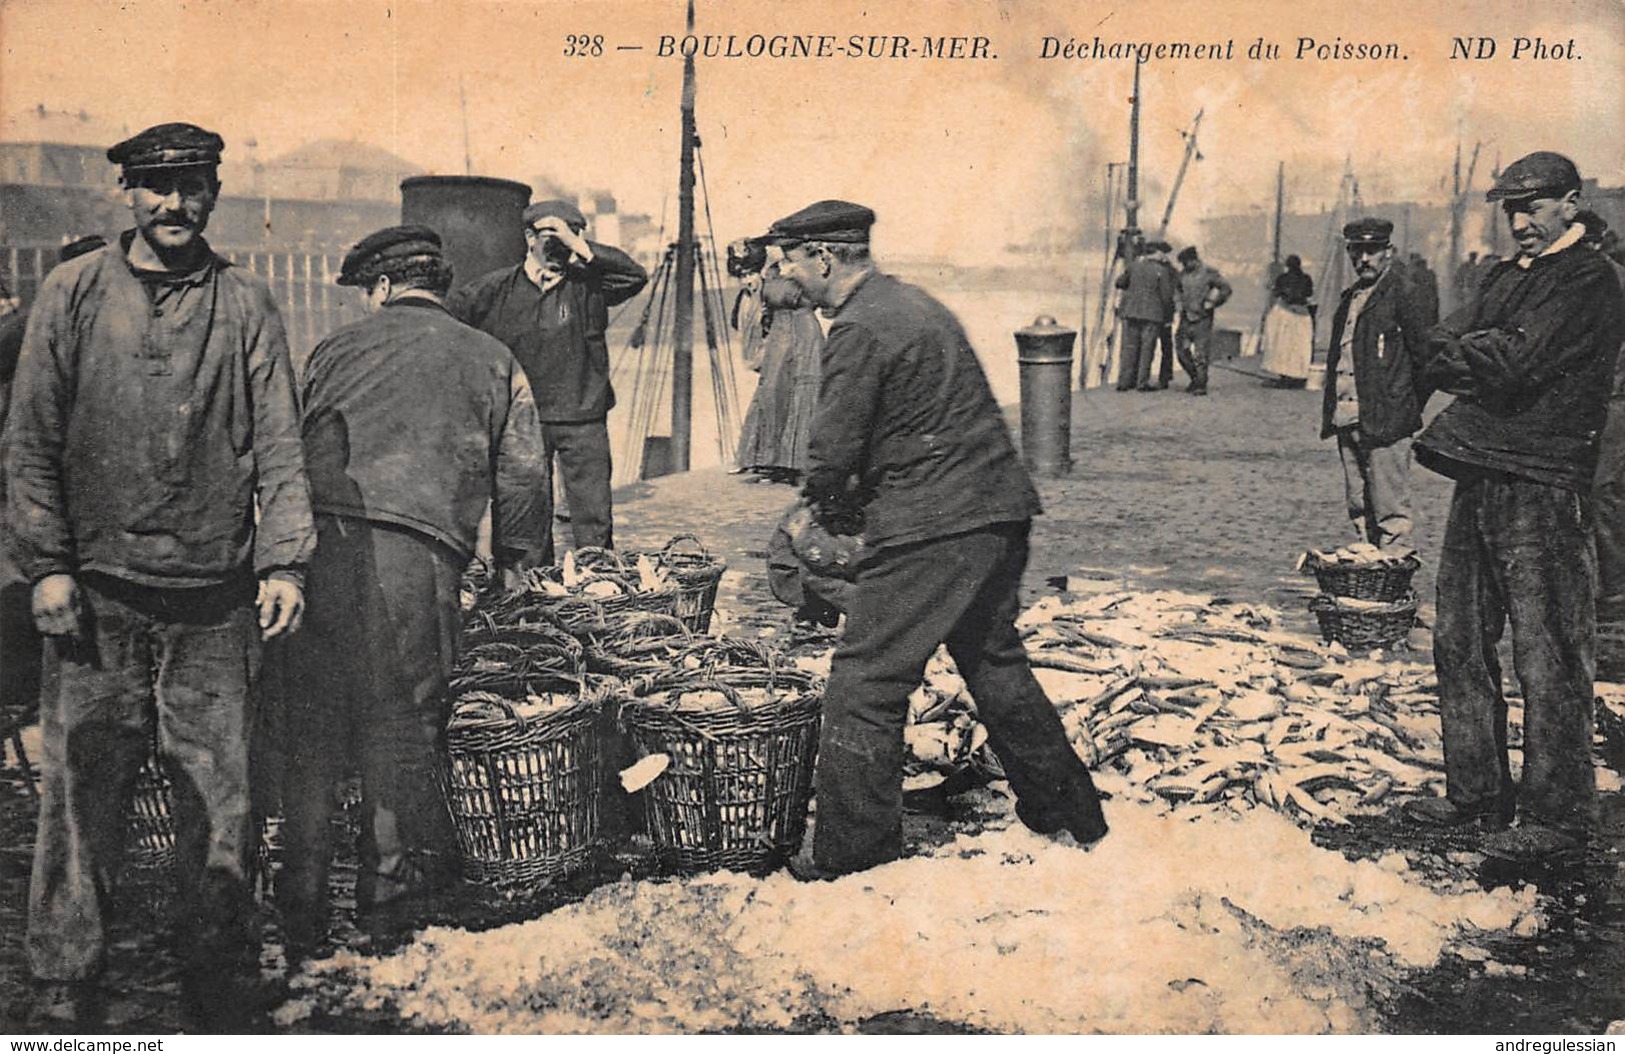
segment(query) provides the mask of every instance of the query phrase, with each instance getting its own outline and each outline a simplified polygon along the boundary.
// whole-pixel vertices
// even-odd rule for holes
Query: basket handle
[[[716,691],[722,694],[741,712],[749,711],[737,689],[721,681],[705,678],[691,681],[679,688],[674,689],[667,703],[669,709],[675,710],[682,694],[686,691]]]
[[[674,536],[664,545],[660,551],[661,556],[675,555],[675,549],[682,543],[691,542],[701,558],[707,560],[711,559],[711,554],[698,537],[691,533],[682,533]]]
[[[574,549],[577,567],[591,567],[602,564],[616,571],[623,571],[627,569],[624,559],[617,552],[605,548],[588,546]]]
[[[499,709],[506,718],[517,723],[523,727],[527,725],[525,719],[516,712],[509,701],[497,693],[481,690],[476,690],[463,693],[456,699],[456,708],[460,709],[465,705],[489,707]]]

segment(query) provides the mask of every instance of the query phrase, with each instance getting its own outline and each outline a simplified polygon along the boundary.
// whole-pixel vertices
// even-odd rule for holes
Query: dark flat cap
[[[1526,200],[1543,197],[1559,197],[1581,187],[1581,180],[1577,168],[1571,160],[1560,154],[1548,151],[1537,151],[1516,160],[1499,174],[1493,187],[1486,194],[1486,201],[1509,200]]]
[[[1356,247],[1377,248],[1388,247],[1391,243],[1391,236],[1394,226],[1392,222],[1377,217],[1364,217],[1345,224],[1342,231],[1343,238],[1348,246]]]
[[[796,243],[808,241],[856,243],[868,243],[870,229],[877,219],[873,210],[861,205],[839,200],[821,200],[774,222],[763,240],[775,244]]]
[[[553,217],[560,218],[577,234],[586,228],[586,219],[579,209],[573,204],[565,200],[553,199],[529,204],[523,211],[522,218],[525,227],[530,228],[543,219]]]
[[[107,152],[107,159],[127,170],[149,168],[218,165],[225,142],[219,135],[192,124],[175,122],[153,126],[109,148]]]
[[[369,235],[356,244],[345,256],[337,282],[340,285],[365,285],[376,275],[378,266],[392,260],[410,257],[441,256],[442,244],[440,235],[429,227],[418,225],[405,225],[386,228]]]
[[[93,234],[77,238],[66,243],[59,249],[58,256],[59,262],[65,262],[98,249],[106,245],[105,237]]]

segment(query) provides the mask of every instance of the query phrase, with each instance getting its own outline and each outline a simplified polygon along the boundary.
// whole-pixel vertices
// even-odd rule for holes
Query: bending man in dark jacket
[[[1321,438],[1336,437],[1343,468],[1348,515],[1361,539],[1379,546],[1409,545],[1412,528],[1409,493],[1410,439],[1421,427],[1421,410],[1425,400],[1420,367],[1426,352],[1427,327],[1424,310],[1405,277],[1392,267],[1391,222],[1367,217],[1344,226],[1343,235],[1357,282],[1343,293],[1333,318],[1323,405]]]
[[[285,858],[276,891],[292,953],[307,954],[323,936],[334,783],[357,757],[364,783],[361,860],[356,904],[363,909],[416,893],[445,875],[454,845],[434,774],[449,711],[446,683],[458,652],[460,575],[473,554],[486,502],[493,506],[493,554],[505,576],[527,564],[550,562],[550,482],[529,385],[515,358],[500,342],[455,320],[441,304],[452,277],[434,230],[410,225],[373,233],[348,254],[338,282],[366,290],[370,315],[328,336],[313,352],[305,371],[304,440],[320,539],[310,571],[311,618],[289,654]]]
[[[609,548],[613,545],[611,494],[612,463],[606,416],[615,405],[606,340],[608,309],[633,297],[647,284],[647,271],[619,249],[584,240],[585,217],[567,201],[547,201],[530,204],[522,214],[529,251],[522,264],[487,274],[455,292],[447,306],[457,318],[501,340],[513,353],[529,378],[542,424],[546,456],[551,464],[556,457],[576,545]]]
[[[1072,751],[1055,710],[1036,681],[1013,623],[1019,611],[1018,590],[1027,558],[1030,521],[1040,505],[974,352],[954,315],[922,291],[876,271],[867,253],[872,210],[845,202],[825,200],[775,223],[768,236],[785,248],[780,270],[831,316],[805,492],[826,524],[861,516],[868,555],[860,566],[826,694],[816,775],[817,821],[811,864],[797,864],[801,876],[829,877],[882,864],[901,855],[903,731],[908,700],[938,645],[945,644],[970,688],[1018,799],[1017,814],[1031,828],[1046,833],[1068,829],[1081,844],[1093,843],[1108,830],[1089,773]]]
[[[1438,613],[1435,642],[1448,797],[1411,802],[1413,816],[1451,826],[1519,817],[1519,827],[1487,836],[1485,851],[1511,857],[1540,856],[1576,847],[1594,822],[1595,796],[1592,745],[1596,562],[1590,523],[1590,497],[1598,434],[1604,423],[1614,362],[1625,326],[1625,297],[1606,260],[1579,244],[1584,229],[1574,221],[1581,179],[1572,162],[1558,154],[1538,151],[1504,169],[1488,197],[1502,202],[1520,255],[1493,267],[1475,300],[1436,329],[1427,370],[1435,387],[1458,396],[1421,434],[1415,449],[1423,465],[1456,480],[1437,579]],[[1515,787],[1507,758],[1507,713],[1495,647],[1509,618],[1524,704],[1523,774]]]
[[[175,787],[178,932],[188,1015],[213,1032],[257,1001],[257,947],[247,875],[251,838],[248,741],[250,683],[262,640],[296,630],[304,608],[302,576],[315,544],[291,367],[282,323],[266,283],[214,254],[202,236],[219,194],[220,136],[178,122],[153,127],[111,148],[136,225],[117,242],[56,267],[42,283],[25,332],[7,433],[8,538],[32,590],[32,610],[40,632],[53,637],[41,703],[44,785],[29,902],[27,949],[33,974],[58,992],[55,1008],[88,1010],[108,949],[107,924],[133,782],[155,743]]]

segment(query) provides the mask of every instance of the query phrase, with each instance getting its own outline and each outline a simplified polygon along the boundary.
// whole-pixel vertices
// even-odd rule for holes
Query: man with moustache
[[[115,243],[57,267],[40,287],[24,340],[7,439],[8,521],[18,565],[31,582],[35,624],[53,641],[42,703],[44,783],[25,942],[32,972],[43,983],[41,1012],[81,1023],[94,1016],[96,982],[108,953],[108,918],[133,780],[155,743],[175,789],[177,935],[186,1013],[205,1029],[235,1027],[260,1001],[248,871],[251,837],[248,745],[250,684],[261,641],[297,630],[303,613],[303,573],[316,544],[284,325],[265,283],[214,254],[202,235],[219,194],[220,136],[191,124],[173,123],[152,127],[111,148],[136,225]]]
[[[1434,638],[1447,782],[1446,796],[1409,803],[1411,816],[1439,826],[1504,825],[1516,815],[1518,826],[1489,833],[1482,841],[1486,853],[1521,860],[1555,859],[1584,845],[1595,822],[1595,781],[1592,758],[1596,560],[1590,523],[1593,473],[1617,355],[1625,329],[1625,295],[1606,259],[1581,245],[1585,230],[1575,219],[1582,180],[1574,164],[1563,155],[1542,150],[1519,159],[1502,172],[1486,197],[1501,202],[1519,255],[1494,265],[1473,301],[1434,330],[1427,369],[1432,385],[1457,397],[1420,435],[1414,448],[1423,465],[1455,480],[1437,580],[1438,616]],[[1524,708],[1522,773],[1515,785],[1507,760],[1507,708],[1495,646],[1509,620]]]
[[[1068,832],[1085,847],[1108,832],[1088,770],[1072,751],[1057,714],[1033,675],[1015,623],[1032,518],[1041,508],[977,358],[956,318],[926,293],[877,270],[869,255],[872,210],[845,201],[820,201],[776,222],[765,237],[784,251],[779,271],[831,318],[804,493],[821,525],[844,534],[859,522],[866,553],[858,567],[826,692],[816,773],[817,821],[810,857],[798,857],[791,869],[802,879],[829,878],[877,866],[901,855],[903,732],[909,697],[939,645],[945,644],[972,693],[1017,798],[1016,815],[1038,833]]]
[[[1347,513],[1359,539],[1384,547],[1408,546],[1412,529],[1409,492],[1410,439],[1421,427],[1421,410],[1427,398],[1419,367],[1425,356],[1429,325],[1423,304],[1403,274],[1393,267],[1392,222],[1372,217],[1352,221],[1342,231],[1356,282],[1344,291],[1333,317],[1327,365],[1328,383],[1323,394],[1321,438],[1336,438],[1343,470]]]
[[[647,271],[621,250],[584,239],[585,217],[571,202],[551,200],[531,204],[521,213],[529,253],[520,265],[492,272],[453,293],[447,305],[456,318],[499,339],[513,352],[529,379],[543,426],[544,449],[550,464],[556,459],[576,546],[613,547],[611,491],[612,466],[606,414],[615,406],[606,340],[609,309],[635,296],[648,283]]]

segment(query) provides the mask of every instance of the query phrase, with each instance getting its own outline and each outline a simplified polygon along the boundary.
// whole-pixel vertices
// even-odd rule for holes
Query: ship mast
[[[695,61],[691,50],[684,59],[681,107],[681,139],[679,189],[679,226],[676,264],[672,378],[671,441],[671,471],[684,472],[690,468],[692,428],[693,342],[693,295],[695,272],[694,194],[695,180],[694,168],[696,132],[695,107]],[[695,0],[687,0],[686,32],[692,36],[695,28]]]

